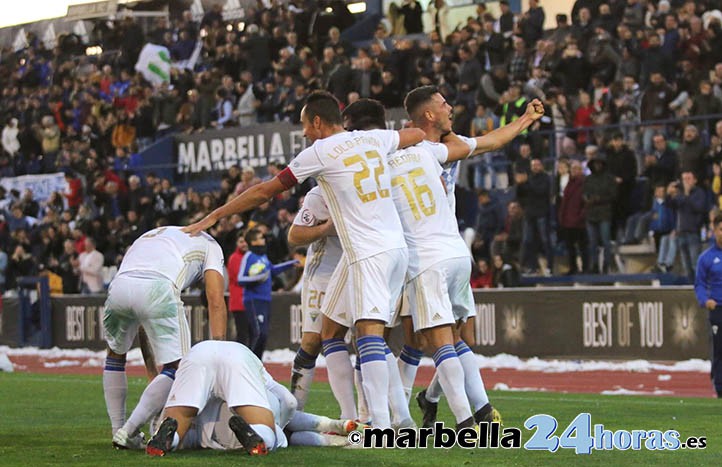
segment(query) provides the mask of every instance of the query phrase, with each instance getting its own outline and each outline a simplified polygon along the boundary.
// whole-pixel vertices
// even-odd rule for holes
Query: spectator
[[[493,280],[494,287],[499,288],[508,288],[519,287],[521,282],[520,272],[514,263],[507,261],[500,255],[495,255],[493,258],[493,271],[494,275]]]
[[[666,196],[666,186],[662,184],[654,186],[654,198],[651,210],[643,215],[639,222],[636,234],[636,239],[639,240],[646,236],[648,231],[653,234],[657,255],[657,264],[654,271],[666,273],[670,271],[674,265],[676,254],[676,244],[673,232],[676,224],[675,213]]]
[[[660,184],[666,186],[677,177],[677,153],[668,146],[665,136],[660,133],[653,136],[653,153],[645,155],[644,162],[644,170],[642,175],[648,179],[651,186],[656,186]]]
[[[496,235],[502,231],[503,227],[503,209],[496,198],[492,198],[487,190],[482,189],[478,191],[478,198],[477,217],[475,229],[478,236],[481,241],[480,250],[475,257],[489,258],[491,244]]]
[[[60,276],[62,281],[62,290],[63,294],[75,294],[79,292],[79,277],[78,273],[80,264],[78,258],[73,242],[68,239],[63,242],[63,252],[58,258],[57,263],[53,267],[54,272]]]
[[[706,171],[705,158],[706,150],[700,137],[699,132],[696,126],[690,124],[684,127],[683,140],[678,150],[678,159],[677,163],[680,173],[691,172],[695,175],[695,180],[706,179]]]
[[[423,32],[422,16],[423,10],[421,4],[416,0],[403,0],[403,3],[400,9],[400,11],[403,16],[403,23],[406,34],[418,34]]]
[[[234,319],[236,331],[236,341],[247,346],[250,345],[249,337],[252,335],[251,330],[255,324],[248,319],[249,314],[245,312],[243,301],[243,288],[237,281],[243,258],[248,249],[243,233],[239,233],[237,239],[235,248],[228,260],[227,265],[229,280],[229,304],[228,308]]]
[[[81,293],[86,294],[96,294],[104,291],[103,270],[104,258],[102,253],[96,250],[96,245],[94,240],[90,237],[86,237],[84,244],[84,251],[78,255],[78,269],[80,273],[81,289]]]
[[[589,271],[589,264],[584,199],[584,189],[585,179],[580,161],[572,161],[570,165],[570,178],[564,189],[558,209],[560,237],[565,243],[568,256],[568,274],[575,274],[579,272],[578,260],[581,256],[582,271]]]
[[[649,80],[649,84],[642,97],[640,112],[642,122],[654,120],[663,120],[671,118],[672,116],[669,106],[674,97],[673,90],[667,83],[659,70],[655,70],[650,73]],[[652,138],[655,133],[664,132],[664,126],[659,124],[645,125],[643,128],[643,149],[646,154],[652,152]]]
[[[608,273],[610,269],[612,257],[611,242],[611,228],[613,203],[616,196],[617,184],[613,176],[608,172],[606,158],[602,155],[598,155],[589,161],[591,173],[584,181],[583,194],[586,207],[586,225],[589,244],[589,272],[597,273],[601,272]],[[604,265],[600,268],[598,260],[599,256],[598,249],[601,243],[603,250]]]
[[[14,157],[20,149],[20,143],[18,139],[18,118],[10,118],[3,129],[2,134],[2,145],[3,149],[9,156]]]
[[[682,185],[675,181],[668,186],[667,193],[670,198],[670,205],[675,208],[677,215],[677,223],[675,229],[677,248],[681,257],[684,276],[692,281],[695,271],[695,260],[701,251],[700,230],[705,221],[707,213],[706,204],[706,197],[703,189],[697,186],[697,179],[693,171],[682,171]]]
[[[636,159],[634,154],[624,142],[621,132],[615,132],[612,136],[607,151],[607,166],[610,174],[614,177],[617,187],[612,220],[614,232],[618,241],[622,241],[627,219],[630,215],[631,197],[636,181],[637,171]]]
[[[528,175],[524,173],[516,173],[515,178],[517,186],[517,199],[524,210],[524,222],[522,246],[521,261],[526,268],[528,274],[536,273],[538,269],[537,251],[541,248],[546,258],[545,275],[549,275],[553,269],[554,261],[550,235],[549,222],[551,184],[548,174],[544,171],[544,167],[540,159],[534,157],[531,164],[531,173]]]
[[[490,269],[486,258],[477,260],[472,271],[470,282],[472,289],[490,288],[494,287],[494,272]]]
[[[519,263],[519,254],[522,244],[524,219],[523,212],[519,203],[514,200],[507,205],[507,213],[502,232],[495,236],[491,246],[491,252],[493,256],[500,255],[515,263]]]
[[[249,313],[248,320],[252,325],[250,329],[249,347],[258,357],[262,358],[270,326],[270,317],[271,287],[272,277],[295,265],[296,261],[291,261],[277,265],[272,265],[266,255],[267,251],[266,240],[260,230],[253,228],[244,234],[249,251],[244,257],[239,269],[237,280],[238,284],[244,287],[243,302],[245,313]]]

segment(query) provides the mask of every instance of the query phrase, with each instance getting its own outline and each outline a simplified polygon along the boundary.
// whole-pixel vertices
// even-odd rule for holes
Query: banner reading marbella
[[[293,125],[284,121],[241,128],[237,127],[220,130],[213,130],[192,134],[175,135],[177,174],[188,174],[190,178],[206,176],[210,173],[226,170],[233,165],[256,168],[264,167],[271,162],[279,162],[286,163],[306,146],[301,125]],[[387,110],[387,126],[391,129],[400,129],[407,120],[405,111],[400,108]]]

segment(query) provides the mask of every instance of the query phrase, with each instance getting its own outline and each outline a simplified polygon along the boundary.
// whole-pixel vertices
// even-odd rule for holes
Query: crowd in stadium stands
[[[355,20],[342,3],[294,1],[247,9],[244,21],[225,22],[218,4],[196,23],[189,10],[169,21],[160,18],[146,33],[133,18],[98,22],[90,37],[108,53],[90,58],[76,35],[62,35],[51,50],[30,33],[26,50],[3,50],[0,65],[2,136],[0,177],[64,171],[69,189],[39,203],[32,194],[0,191],[0,287],[12,289],[18,277],[46,271],[61,280],[63,293],[103,290],[104,268],[118,265],[126,247],[144,231],[160,224],[184,224],[198,219],[229,198],[282,168],[272,163],[264,175],[242,167],[229,168],[216,192],[178,191],[170,181],[141,170],[141,150],[163,135],[282,121],[298,123],[304,99],[314,89],[328,89],[345,105],[361,97],[377,98],[388,107],[401,106],[406,92],[419,85],[435,84],[454,107],[456,133],[479,136],[519,117],[531,97],[543,100],[548,116],[498,154],[487,155],[474,174],[493,175],[491,185],[457,192],[460,227],[472,233],[470,242],[477,266],[471,281],[478,287],[518,286],[521,273],[611,272],[615,245],[653,241],[659,254],[657,269],[692,276],[711,212],[717,211],[722,185],[722,14],[719,0],[577,0],[570,14],[556,16],[556,28],[544,30],[544,6],[537,0],[529,0],[529,10],[515,15],[503,0],[496,18],[482,3],[462,25],[448,24],[449,7],[435,0],[425,13],[417,1],[405,0],[379,22],[371,40],[354,46],[339,34]],[[252,223],[267,230],[272,263],[304,252],[288,248],[285,235],[308,185],[250,213],[219,224],[212,232],[230,257],[239,233]],[[149,42],[167,46],[174,62],[191,58],[199,40],[203,48],[193,71],[173,68],[170,84],[154,88],[133,68],[142,47]],[[298,283],[298,270],[276,286],[289,289]],[[423,14],[432,20],[429,34],[423,34]],[[567,251],[568,260],[554,264]]]

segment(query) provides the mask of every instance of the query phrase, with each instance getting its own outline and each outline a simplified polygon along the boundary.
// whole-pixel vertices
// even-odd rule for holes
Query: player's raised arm
[[[270,200],[275,196],[290,188],[297,183],[291,172],[285,170],[277,176],[270,180],[254,186],[245,191],[215,210],[199,221],[183,228],[184,232],[194,235],[215,225],[219,220],[236,213],[241,213],[253,209]]]
[[[405,128],[398,131],[399,135],[399,148],[402,149],[417,144],[422,141],[423,141],[426,136],[425,132],[418,128]]]
[[[288,243],[293,246],[305,246],[310,244],[335,232],[332,220],[328,219],[325,223],[314,226],[308,226],[293,224],[291,226],[288,233]]]
[[[483,136],[476,137],[476,148],[471,155],[479,154],[499,149],[510,142],[544,115],[544,107],[540,100],[534,99],[527,105],[525,113],[521,117],[514,121]]]
[[[224,292],[224,277],[217,270],[206,270],[204,274],[205,291],[208,302],[209,323],[211,338],[214,340],[225,340],[227,327],[227,313]]]

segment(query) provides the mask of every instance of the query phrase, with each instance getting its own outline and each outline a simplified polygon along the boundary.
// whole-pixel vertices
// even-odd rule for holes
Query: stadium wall
[[[595,287],[568,289],[516,289],[475,291],[476,311],[476,352],[487,355],[506,353],[524,357],[544,357],[548,358],[684,360],[692,358],[709,358],[709,333],[706,313],[697,306],[691,287]],[[104,296],[88,296],[73,295],[52,297],[52,345],[62,348],[87,348],[99,350],[104,348],[101,323]],[[272,304],[271,328],[267,349],[296,348],[300,342],[301,332],[300,296],[293,293],[275,293]],[[0,316],[0,344],[15,346],[19,341],[19,308],[17,299],[7,298]],[[205,339],[208,334],[207,315],[197,296],[184,296],[185,309],[190,325],[193,343]],[[392,346],[398,347],[402,338],[396,333],[392,339]],[[235,329],[229,329],[229,336],[235,335]]]

